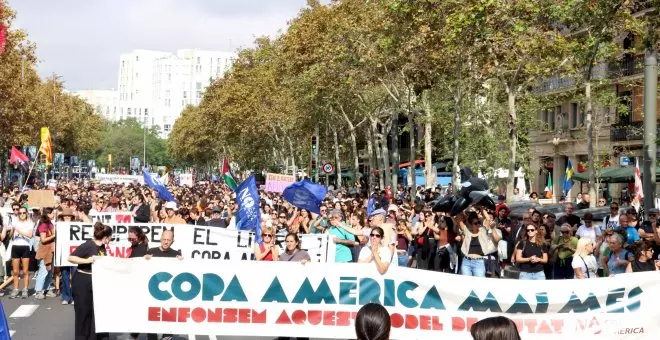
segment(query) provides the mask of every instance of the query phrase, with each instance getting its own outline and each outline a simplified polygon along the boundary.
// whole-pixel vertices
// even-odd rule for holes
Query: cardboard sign
[[[33,208],[37,208],[56,207],[55,195],[53,190],[27,190],[28,198],[28,203],[31,209]]]

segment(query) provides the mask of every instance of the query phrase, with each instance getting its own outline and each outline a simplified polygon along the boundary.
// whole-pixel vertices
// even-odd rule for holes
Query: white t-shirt
[[[596,272],[598,268],[598,263],[596,259],[592,254],[584,257],[574,256],[572,262],[572,268],[577,269],[581,269],[585,277],[590,278],[597,278]]]
[[[12,242],[13,246],[30,246],[30,239],[23,235],[18,233],[18,229],[23,233],[27,233],[33,231],[33,227],[34,223],[29,220],[23,222],[17,219],[14,219],[11,224],[11,226],[14,230],[14,235],[13,233]]]
[[[590,238],[594,243],[595,244],[598,237],[600,237],[602,234],[600,229],[594,226],[590,227],[588,227],[585,225],[581,225],[578,229],[575,235],[579,238]]]
[[[603,219],[602,228],[607,229],[616,229],[619,225],[619,214],[617,214],[614,218],[610,215],[607,216]]]
[[[396,265],[398,262],[398,258],[394,257],[390,251],[389,247],[381,246],[378,252],[381,259],[386,262],[390,259],[390,265]],[[366,260],[371,255],[371,248],[366,246],[361,249],[358,257],[358,261]],[[372,260],[371,262],[373,262],[373,258]]]

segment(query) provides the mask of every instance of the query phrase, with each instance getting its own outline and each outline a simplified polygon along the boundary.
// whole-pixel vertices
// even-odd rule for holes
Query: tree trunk
[[[380,156],[382,155],[381,151],[379,134],[377,130],[377,121],[372,119],[371,124],[371,136],[375,146],[375,152],[376,156],[375,158],[377,162],[378,170],[379,188],[384,190],[385,184],[384,179],[384,175],[385,167],[383,163],[383,158]]]
[[[416,132],[415,126],[415,122],[412,111],[409,114],[409,121],[408,121],[410,133],[410,158],[409,156],[410,165],[408,171],[407,181],[411,197],[413,197],[416,190],[415,162],[416,160],[416,140],[415,136]]]
[[[291,166],[293,167],[292,171],[294,176],[296,176],[297,170],[296,160],[295,157],[295,153],[292,141],[290,137],[291,136],[287,136],[291,161]],[[288,174],[288,162],[287,164],[287,168],[285,173]]]
[[[453,150],[452,173],[452,185],[454,192],[458,192],[461,185],[460,170],[459,162],[460,146],[460,126],[461,122],[460,117],[460,109],[461,99],[460,94],[461,93],[457,92],[454,97],[454,112],[453,137]],[[459,87],[457,85],[457,91],[459,91]]]
[[[432,167],[432,114],[430,104],[428,98],[428,91],[424,91],[422,95],[422,99],[424,107],[425,113],[424,132],[425,170],[425,185],[427,189],[431,188],[436,180],[435,178],[432,178],[433,174]]]
[[[398,180],[400,159],[399,148],[399,144],[398,133],[399,129],[398,118],[398,112],[395,110],[392,115],[392,123],[390,132],[392,145],[391,156],[392,167],[391,180],[393,190],[396,190],[398,186]]]
[[[593,113],[591,93],[591,81],[587,81],[585,85],[585,99],[586,103],[585,107],[586,115],[585,119],[586,125],[587,152],[588,160],[588,169],[590,205],[590,207],[595,207],[597,200],[595,174],[594,149],[593,144]]]
[[[350,133],[351,149],[353,157],[353,166],[354,180],[357,184],[359,182],[361,177],[359,174],[359,158],[356,139],[356,133],[354,128],[350,128]]]
[[[516,100],[516,96],[515,89],[507,85],[506,90],[508,97],[508,116],[509,131],[510,157],[508,169],[509,172],[507,182],[507,200],[510,202],[513,198],[516,159],[517,143],[517,123]]]
[[[318,122],[315,127],[314,133],[316,138],[316,148],[314,151],[313,156],[314,162],[316,166],[316,169],[314,169],[315,175],[314,182],[319,183],[319,173],[318,169],[319,165],[319,158],[320,138],[319,127]]]
[[[336,183],[337,189],[341,188],[342,184],[341,167],[340,154],[338,138],[338,134],[336,128],[333,128],[333,138],[335,155],[335,163]]]
[[[370,193],[373,192],[374,176],[374,171],[377,166],[374,157],[373,138],[373,134],[370,125],[367,129],[367,149],[369,166],[368,177],[368,194],[372,194]]]
[[[383,131],[378,134],[381,146],[381,152],[382,152],[381,156],[384,169],[383,177],[384,177],[385,186],[391,186],[391,181],[390,160],[389,149],[387,145],[387,136],[389,132],[388,130],[391,126],[391,122],[387,122],[383,128]]]

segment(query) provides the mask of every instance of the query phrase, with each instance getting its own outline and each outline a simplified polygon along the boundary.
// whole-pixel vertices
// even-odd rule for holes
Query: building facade
[[[636,157],[641,161],[643,144],[643,96],[644,56],[630,54],[617,61],[599,64],[594,71],[594,84],[603,79],[603,85],[593,91],[615,99],[606,105],[595,100],[593,107],[593,143],[596,172],[608,167],[634,166]],[[586,117],[581,99],[571,99],[567,96],[556,96],[567,99],[558,100],[554,105],[538,112],[538,118],[544,125],[543,129],[530,132],[530,168],[533,179],[531,191],[543,192],[551,176],[553,185],[553,200],[557,201],[564,194],[562,189],[568,160],[570,160],[574,172],[587,172]],[[584,93],[584,89],[576,88],[574,79],[555,77],[542,82],[538,90],[541,94],[554,95],[575,91]],[[630,185],[622,184],[601,184],[599,191],[599,198],[606,196],[619,200],[624,187],[630,189]],[[587,183],[576,182],[566,196],[571,201],[579,192],[588,192]],[[660,99],[656,117],[660,122]]]
[[[158,127],[163,138],[167,138],[176,120],[187,105],[199,105],[203,92],[215,79],[223,77],[230,69],[235,57],[234,53],[188,49],[183,49],[174,53],[145,50],[138,50],[120,55],[118,74],[118,90],[89,90],[76,92],[83,98],[92,104],[105,119],[114,120],[133,118],[147,127]],[[107,103],[113,102],[112,106]]]
[[[119,92],[113,89],[109,90],[84,90],[71,92],[78,96],[93,106],[95,113],[108,120],[118,120],[119,104]]]

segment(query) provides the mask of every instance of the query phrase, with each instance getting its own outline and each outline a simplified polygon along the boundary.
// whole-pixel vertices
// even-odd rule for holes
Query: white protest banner
[[[274,173],[267,173],[266,177],[265,186],[265,191],[269,192],[282,193],[286,187],[295,182],[295,176],[278,174]]]
[[[180,185],[187,185],[191,187],[193,186],[193,175],[191,174],[180,174],[179,181],[180,179]]]
[[[469,331],[472,324],[485,317],[504,314],[516,323],[523,339],[656,339],[660,330],[660,312],[656,307],[660,297],[659,272],[625,274],[603,279],[530,281],[471,277],[392,266],[385,275],[379,275],[373,263],[365,264],[266,262],[205,262],[159,258],[150,259],[122,259],[103,257],[93,264],[96,330],[102,332],[129,332],[249,336],[322,337],[342,339],[355,338],[353,325],[356,312],[367,302],[378,302],[388,309],[392,322],[391,339],[471,339]],[[106,306],[132,306],[119,312]]]
[[[124,184],[128,184],[136,182],[144,185],[144,180],[143,176],[135,175],[130,175],[108,174],[99,174],[98,172],[95,176],[95,180],[96,179],[103,183],[111,183]]]
[[[132,212],[92,212],[89,216],[93,222],[99,221],[105,224],[119,223],[121,224],[130,223],[134,223]]]
[[[142,224],[138,223],[128,224],[109,223],[113,230],[113,238],[107,248],[109,255],[124,258],[130,255],[130,243],[127,238],[129,227],[136,226],[141,227],[147,238],[150,248],[159,246],[162,233],[165,229],[174,231],[175,236],[172,248],[181,250],[182,256],[187,259],[220,260],[253,260],[254,236],[248,231],[240,231],[214,227],[168,224]],[[55,266],[68,266],[73,265],[66,260],[73,250],[85,241],[93,238],[93,223],[59,222],[56,225],[57,231],[55,261]],[[335,257],[334,246],[329,247],[328,234],[313,234],[311,235],[300,235],[301,248],[309,252],[312,262],[325,262],[328,257],[333,261]],[[280,253],[284,252],[285,244],[284,235],[276,235],[276,243],[279,247]]]

